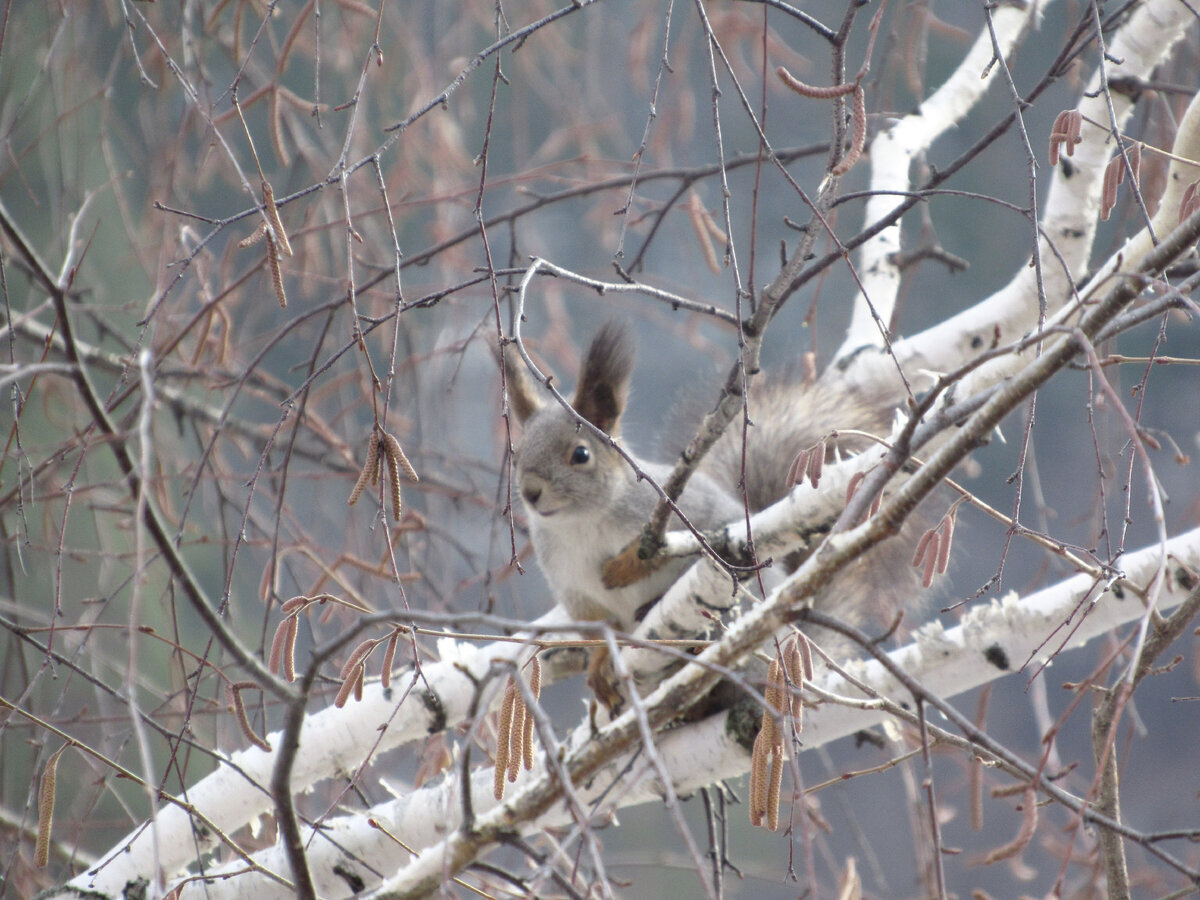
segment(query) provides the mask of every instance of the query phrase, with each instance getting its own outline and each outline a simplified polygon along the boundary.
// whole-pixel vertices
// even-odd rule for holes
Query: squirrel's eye
[[[590,451],[586,445],[580,444],[575,447],[570,457],[570,463],[573,465],[582,465],[587,463],[590,459]]]

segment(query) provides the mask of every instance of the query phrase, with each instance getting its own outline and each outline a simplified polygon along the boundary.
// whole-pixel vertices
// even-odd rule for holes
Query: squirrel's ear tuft
[[[624,408],[633,367],[634,349],[633,340],[628,328],[623,323],[614,320],[605,324],[594,338],[587,352],[580,375],[573,404],[577,412],[598,428],[611,435],[616,434],[620,416]]]
[[[509,402],[519,422],[527,422],[543,405],[544,401],[540,395],[539,388],[525,366],[516,347],[511,344],[504,344],[502,351],[502,357]]]

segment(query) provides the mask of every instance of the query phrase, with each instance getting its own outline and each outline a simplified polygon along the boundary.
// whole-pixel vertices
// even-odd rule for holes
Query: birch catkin
[[[56,789],[56,770],[59,759],[70,744],[65,744],[48,759],[39,785],[38,820],[34,859],[35,868],[44,868],[48,863]]]

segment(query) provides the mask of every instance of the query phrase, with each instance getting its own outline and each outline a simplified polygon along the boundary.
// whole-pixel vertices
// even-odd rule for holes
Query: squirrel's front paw
[[[650,559],[644,559],[639,556],[640,541],[633,541],[618,554],[605,562],[602,569],[602,583],[609,590],[631,586],[647,578],[663,566],[667,561],[666,557],[658,555]]]

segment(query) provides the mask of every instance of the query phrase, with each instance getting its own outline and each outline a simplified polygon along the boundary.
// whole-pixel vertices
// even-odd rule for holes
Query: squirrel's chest
[[[620,552],[635,535],[624,529],[608,527],[583,518],[554,516],[547,519],[535,519],[531,524],[531,535],[539,564],[554,593],[556,601],[574,618],[582,620],[608,620],[622,629],[632,629],[637,610],[658,596],[676,575],[675,571],[661,572],[643,582],[624,588],[611,590],[604,587],[601,575],[604,563]]]

